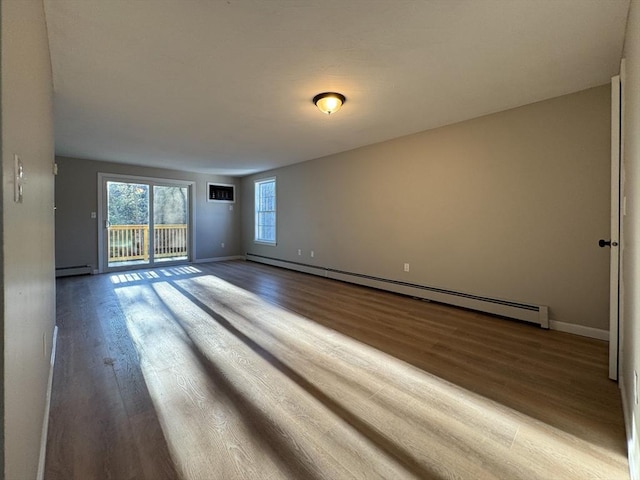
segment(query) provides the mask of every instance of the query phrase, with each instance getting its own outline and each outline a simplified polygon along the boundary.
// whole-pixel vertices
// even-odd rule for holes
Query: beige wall
[[[640,480],[640,408],[634,399],[634,372],[640,373],[640,200],[640,11],[640,1],[632,0],[625,40],[626,76],[624,86],[623,150],[625,178],[624,188],[627,199],[626,215],[623,219],[624,230],[622,242],[623,262],[622,268],[623,306],[622,310],[623,326],[622,332],[623,336],[621,382],[623,389],[625,412],[628,432],[630,436],[629,453],[630,463],[635,476],[632,480]]]
[[[4,288],[4,437],[5,459],[4,478],[8,480],[36,479],[45,404],[50,355],[55,318],[53,183],[52,77],[42,0],[2,0],[2,156],[3,180],[2,184],[4,260],[3,264]],[[13,156],[16,152],[22,157],[27,178],[23,204],[13,202]]]
[[[55,195],[56,213],[55,225],[56,237],[56,267],[70,267],[82,265],[91,265],[94,269],[98,268],[98,238],[97,219],[91,219],[91,212],[98,212],[98,173],[110,173],[166,179],[195,181],[195,210],[194,223],[196,246],[193,261],[229,256],[240,255],[240,203],[237,199],[232,211],[229,204],[207,202],[207,182],[216,182],[230,184],[238,184],[238,180],[231,177],[209,175],[172,170],[144,167],[61,157],[56,157],[58,172],[55,182],[56,191]]]
[[[478,295],[549,306],[552,320],[608,330],[608,250],[597,248],[598,239],[609,235],[610,89],[607,85],[484,117],[256,175],[243,179],[243,247],[246,252]],[[276,174],[278,183],[278,245],[274,247],[253,244],[253,179]],[[410,273],[403,272],[403,263],[410,263]]]

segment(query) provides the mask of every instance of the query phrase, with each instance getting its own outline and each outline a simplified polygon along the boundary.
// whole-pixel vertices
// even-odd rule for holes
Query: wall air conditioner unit
[[[207,183],[207,202],[231,203],[235,203],[235,185],[229,184]]]

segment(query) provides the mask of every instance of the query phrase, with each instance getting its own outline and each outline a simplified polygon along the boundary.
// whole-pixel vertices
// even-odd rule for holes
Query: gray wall
[[[4,303],[3,307],[4,329],[3,333],[4,351],[4,478],[8,480],[35,479],[37,474],[55,317],[53,185],[53,162],[52,77],[42,0],[3,0],[1,25],[2,39],[1,89],[2,93],[2,206]],[[28,182],[25,187],[23,204],[13,201],[13,154],[21,155]]]
[[[98,238],[97,219],[91,219],[91,212],[98,212],[98,173],[111,173],[158,178],[192,181],[196,182],[195,192],[196,198],[194,227],[196,244],[194,261],[237,255],[241,255],[240,242],[240,202],[238,198],[231,211],[228,204],[207,202],[206,182],[214,182],[236,184],[236,196],[238,196],[238,180],[231,177],[202,174],[79,159],[56,157],[58,172],[55,182],[55,193],[56,213],[55,217],[56,237],[56,268],[90,265],[96,270],[98,263]]]
[[[245,252],[490,297],[549,306],[552,320],[608,330],[608,250],[598,248],[597,239],[608,236],[610,203],[610,89],[607,85],[484,117],[244,178],[242,184],[243,214],[243,248]],[[274,175],[278,178],[278,244],[274,247],[253,244],[253,180]],[[403,272],[403,263],[410,263],[410,272]]]
[[[622,388],[624,409],[627,422],[627,433],[630,439],[629,446],[629,459],[633,474],[632,480],[640,480],[640,408],[634,397],[634,374],[640,374],[640,299],[638,295],[640,291],[640,111],[640,1],[632,0],[628,21],[625,41],[626,75],[624,80],[623,157],[625,175],[624,188],[627,199],[626,215],[623,219],[622,258],[622,282],[623,300],[621,311],[623,320],[621,333],[623,346],[621,359],[620,382]]]

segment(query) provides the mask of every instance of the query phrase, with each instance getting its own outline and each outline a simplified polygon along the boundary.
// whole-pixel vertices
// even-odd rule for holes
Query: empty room
[[[377,479],[640,480],[640,348],[640,0],[308,0],[1,0],[2,246],[2,473],[6,480]]]

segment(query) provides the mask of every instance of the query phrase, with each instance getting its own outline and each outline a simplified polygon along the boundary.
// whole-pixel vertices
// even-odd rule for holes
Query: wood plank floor
[[[59,328],[45,472],[45,480],[136,479],[403,479],[629,479],[621,403],[617,385],[607,379],[607,343],[446,306],[249,262],[232,261],[113,274],[59,279],[57,320]]]

